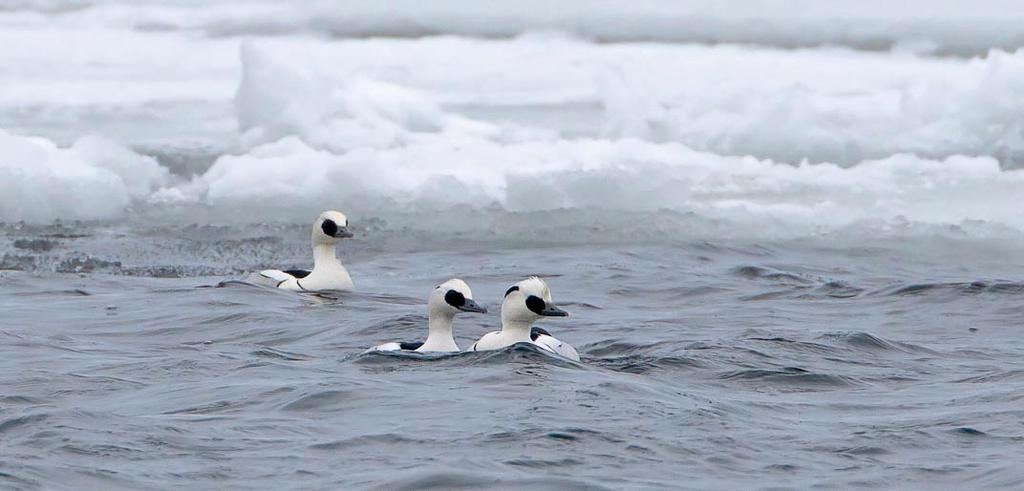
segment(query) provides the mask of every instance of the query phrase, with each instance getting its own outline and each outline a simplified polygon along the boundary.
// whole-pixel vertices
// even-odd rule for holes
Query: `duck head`
[[[343,239],[353,237],[352,232],[348,229],[349,222],[347,217],[342,212],[330,210],[321,213],[313,224],[312,231],[312,241],[314,245],[335,245]]]
[[[436,287],[431,294],[428,301],[428,312],[431,316],[438,315],[450,317],[459,312],[487,313],[487,309],[474,301],[472,292],[468,284],[460,279],[451,279]]]
[[[501,308],[501,314],[503,322],[532,323],[544,317],[564,317],[570,315],[553,303],[550,290],[544,280],[534,276],[518,282],[507,290]]]

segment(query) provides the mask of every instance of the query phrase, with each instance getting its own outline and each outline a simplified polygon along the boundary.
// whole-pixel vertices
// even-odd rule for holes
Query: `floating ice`
[[[933,223],[955,223],[971,218],[1022,226],[1024,218],[1013,205],[1024,188],[1024,170],[1003,170],[993,156],[928,158],[899,153],[846,168],[832,163],[816,164],[724,155],[681,144],[626,138],[553,138],[548,134],[515,132],[515,128],[480,123],[447,113],[425,93],[361,79],[330,81],[330,77],[290,74],[291,66],[250,46],[238,99],[242,127],[275,129],[263,134],[287,137],[256,144],[243,154],[224,156],[188,187],[188,196],[216,207],[262,210],[264,214],[343,202],[346,208],[366,212],[436,209],[452,206],[479,208],[496,206],[516,212],[573,208],[598,208],[633,211],[676,210],[765,227],[837,227],[863,220],[897,217]],[[829,131],[810,121],[777,123],[798,137]],[[1016,118],[994,105],[993,124],[964,127],[989,131]],[[999,59],[966,65],[968,72],[999,72]],[[778,130],[768,121],[761,122],[767,143]],[[964,91],[964,98],[985,102],[985,93]],[[860,114],[884,113],[886,108],[866,107]],[[930,72],[917,67],[907,70],[919,78]],[[380,104],[374,102],[375,90],[387,91]],[[350,128],[360,128],[365,134],[354,134]],[[875,81],[884,86],[889,75]],[[1017,63],[1016,54],[1003,57]]]
[[[636,211],[678,210],[770,228],[782,225],[837,227],[861,220],[901,216],[923,222],[956,223],[966,219],[982,219],[1024,227],[1024,219],[1014,205],[1024,187],[1024,171],[1003,171],[991,157],[951,157],[938,161],[903,154],[846,168],[831,164],[786,164],[746,157],[727,157],[693,150],[679,144],[661,144],[632,140],[590,140],[504,143],[480,138],[452,139],[434,136],[392,150],[366,148],[342,154],[315,149],[294,137],[257,147],[246,155],[222,157],[196,184],[208,204],[222,208],[256,210],[270,214],[339,202],[362,212],[438,209],[459,205],[480,208],[496,205],[514,211],[590,208]]]
[[[1024,50],[1013,54],[993,50],[984,59],[960,60],[858,53],[841,50],[783,52],[725,47],[714,49],[651,47],[648,52],[632,59],[605,84],[606,135],[635,137],[656,141],[681,141],[696,149],[731,155],[751,155],[791,161],[837,162],[849,165],[898,153],[908,153],[939,158],[959,154],[996,156],[1011,165],[1024,166]],[[668,74],[656,70],[673,52],[684,56]]]
[[[532,31],[561,31],[606,42],[649,41],[700,43],[738,43],[793,47],[837,45],[876,50],[896,47],[943,53],[980,54],[993,47],[1013,50],[1024,45],[1024,6],[1016,0],[979,0],[959,2],[863,0],[855,2],[804,0],[749,0],[722,2],[699,0],[647,0],[594,2],[589,0],[494,0],[486,2],[467,0],[395,0],[384,3],[372,0],[351,0],[341,4],[329,1],[281,2],[235,0],[204,2],[203,9],[190,2],[126,2],[86,0],[73,2],[81,8],[61,9],[58,2],[27,2],[23,7],[54,14],[61,23],[73,26],[116,26],[147,30],[199,30],[216,36],[319,33],[339,37],[412,37],[443,34],[483,37],[509,37]],[[8,13],[25,23],[25,12]]]
[[[289,135],[299,135],[308,143],[316,147],[341,152],[362,147],[384,148],[400,146],[419,133],[492,134],[498,130],[489,125],[443,112],[436,102],[413,90],[356,76],[337,85],[319,75],[320,66],[316,64],[281,66],[258,49],[246,45],[242,47],[243,77],[236,96],[239,125],[243,131],[242,142],[246,146],[273,141]]]
[[[335,43],[303,49],[288,40],[254,44],[243,50],[243,76],[238,101],[242,127],[252,127],[257,116],[274,130],[266,133],[274,138],[296,133],[318,148],[353,140],[378,147],[403,141],[403,131],[433,131],[454,125],[459,111],[489,114],[492,124],[513,107],[532,115],[516,122],[537,129],[556,117],[562,126],[575,121],[574,108],[594,107],[582,117],[591,127],[583,135],[683,143],[692,148],[724,155],[748,155],[792,162],[804,160],[848,165],[905,152],[940,159],[957,154],[994,156],[1010,166],[1024,166],[1024,51],[1013,54],[995,51],[980,59],[943,59],[826,49],[793,51],[731,46],[708,47],[655,44],[601,45],[558,36],[531,36],[502,42],[465,39],[379,40]],[[443,116],[437,105],[453,113]]]
[[[0,130],[0,181],[4,190],[0,193],[0,220],[42,222],[54,220],[107,219],[121,216],[133,198],[146,198],[157,186],[165,184],[169,178],[169,172],[150,158],[138,155],[113,142],[96,137],[84,137],[69,148],[59,148],[49,140],[16,136]]]
[[[365,216],[474,216],[484,230],[489,220],[521,220],[524,228],[555,214],[568,227],[614,220],[619,226],[662,220],[688,224],[691,217],[754,234],[863,230],[864,224],[883,223],[914,230],[960,223],[968,231],[1024,228],[1019,208],[1024,152],[1024,52],[993,51],[973,60],[921,54],[929,39],[900,38],[901,48],[888,52],[829,47],[793,50],[761,46],[672,44],[652,42],[602,43],[558,33],[518,34],[522,30],[563,26],[557,6],[547,21],[531,12],[469,27],[516,34],[507,40],[446,36],[412,39],[335,39],[303,35],[261,38],[244,44],[237,38],[202,35],[273,31],[309,33],[348,26],[326,5],[305,4],[286,16],[276,3],[261,3],[245,16],[216,27],[241,4],[219,3],[212,7],[84,2],[82,9],[0,12],[0,24],[22,27],[0,30],[0,60],[7,86],[0,98],[2,124],[20,134],[46,134],[47,140],[3,135],[1,220],[112,219],[137,211],[189,220],[259,221],[281,219],[304,222],[313,211],[338,207]],[[567,31],[612,39],[615,28],[634,36],[641,31],[609,19],[615,8],[596,7]],[[992,35],[966,30],[935,45],[940,52],[959,42],[997,44],[1016,35],[1013,28]],[[807,30],[797,45],[845,36],[837,26],[869,26],[863,19]],[[374,7],[355,2],[347,12],[365,25],[395,27],[405,21],[374,17]],[[429,18],[455,33],[466,18],[441,16],[437,10],[410,10],[409,19]],[[807,25],[799,16],[762,11],[756,15],[791,29]],[[154,161],[137,154],[158,152],[187,181],[176,182]],[[83,136],[83,127],[139,150]],[[959,8],[937,6],[936,18],[952,19]],[[643,4],[634,19],[670,4]],[[913,17],[895,5],[885,19]],[[765,44],[786,46],[758,27]],[[715,18],[739,22],[722,8]],[[949,33],[953,26],[922,18]],[[983,22],[1003,22],[982,11]],[[66,37],[77,50],[61,50]]]

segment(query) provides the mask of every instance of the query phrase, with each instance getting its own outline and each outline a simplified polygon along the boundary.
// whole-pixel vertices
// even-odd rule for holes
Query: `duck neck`
[[[428,321],[428,336],[420,350],[427,351],[458,351],[459,349],[453,337],[453,323],[454,315],[446,313],[430,314]]]
[[[327,272],[341,268],[344,269],[340,261],[336,256],[336,246],[331,244],[313,244],[314,266],[312,273]]]
[[[502,334],[510,338],[512,338],[513,342],[523,342],[530,341],[530,335],[533,322],[531,321],[524,321],[505,318],[503,315],[502,322]]]

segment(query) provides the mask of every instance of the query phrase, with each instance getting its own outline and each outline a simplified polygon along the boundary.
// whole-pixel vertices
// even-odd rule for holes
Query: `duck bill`
[[[456,307],[459,310],[464,312],[483,313],[487,313],[487,308],[478,304],[472,299],[466,298],[462,306]]]
[[[339,238],[351,238],[355,235],[346,227],[340,227],[332,237]]]
[[[568,312],[548,302],[540,313],[542,316],[557,317],[566,317],[570,314]]]

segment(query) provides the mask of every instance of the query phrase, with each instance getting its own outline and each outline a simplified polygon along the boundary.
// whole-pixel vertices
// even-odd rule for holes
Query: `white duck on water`
[[[313,224],[311,235],[314,263],[312,270],[284,270],[270,269],[261,271],[251,279],[260,283],[273,282],[279,288],[296,291],[352,290],[353,283],[349,274],[336,255],[336,247],[343,239],[354,237],[348,228],[349,221],[343,213],[336,211],[323,211]]]
[[[473,299],[472,292],[468,284],[460,279],[451,279],[436,287],[432,292],[428,300],[428,336],[424,342],[395,342],[387,343],[374,347],[370,351],[399,351],[424,352],[456,352],[461,351],[453,337],[453,319],[458,312],[467,312],[486,313],[487,309],[477,304]]]
[[[488,333],[470,347],[469,351],[484,351],[501,349],[519,343],[528,343],[576,361],[580,360],[578,353],[572,346],[557,339],[545,330],[531,325],[536,321],[546,317],[564,317],[570,315],[553,303],[550,291],[546,283],[538,277],[531,277],[515,284],[507,290],[501,308],[501,330]]]

